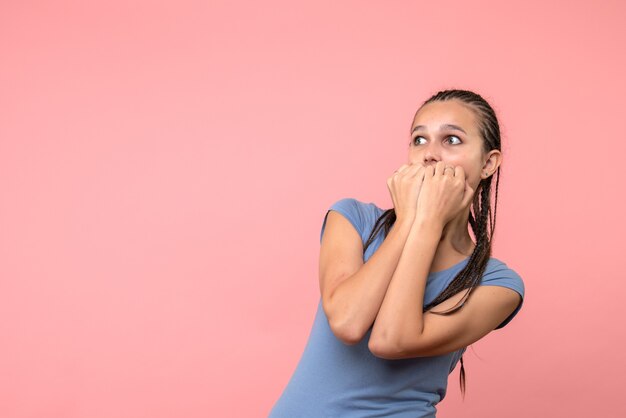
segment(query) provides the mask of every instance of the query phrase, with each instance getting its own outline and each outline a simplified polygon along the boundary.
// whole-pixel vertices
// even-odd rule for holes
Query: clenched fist
[[[397,220],[404,221],[413,222],[416,216],[417,205],[421,187],[424,179],[425,168],[421,165],[411,164],[413,165],[404,164],[395,171],[394,174],[387,179],[387,184],[393,202]]]
[[[443,227],[467,207],[472,200],[474,191],[467,181],[463,168],[459,166],[454,167],[446,166],[444,162],[440,161],[433,165],[429,166],[424,169],[423,181],[420,190],[416,212],[417,216],[422,221],[433,222]]]

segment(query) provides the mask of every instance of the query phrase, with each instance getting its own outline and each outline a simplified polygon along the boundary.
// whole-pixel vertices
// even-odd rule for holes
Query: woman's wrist
[[[415,216],[398,216],[394,224],[403,225],[405,225],[409,227],[413,224],[415,220]]]
[[[444,226],[443,222],[439,219],[433,217],[419,216],[419,215],[415,217],[412,226],[412,231],[418,230],[421,234],[426,233],[440,236],[442,234]]]

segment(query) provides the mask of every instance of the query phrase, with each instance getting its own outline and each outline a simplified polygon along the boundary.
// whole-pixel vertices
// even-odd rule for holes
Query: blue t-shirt
[[[378,358],[369,351],[368,346],[371,328],[360,342],[354,345],[347,345],[337,339],[330,328],[320,298],[313,326],[306,346],[295,371],[280,397],[269,414],[269,418],[353,418],[376,417],[415,418],[435,417],[437,404],[445,397],[448,377],[456,365],[466,348],[444,355],[392,360]],[[377,219],[384,211],[372,203],[364,203],[352,198],[345,198],[334,203],[329,210],[335,210],[347,218],[361,235],[364,244],[367,240]],[[480,285],[504,286],[513,289],[524,298],[524,285],[520,276],[496,258],[490,258]],[[468,258],[445,270],[428,274],[423,306],[431,302],[454,278],[467,262]],[[364,254],[364,262],[368,260],[384,240],[382,230]],[[519,312],[522,302],[514,312],[496,328],[502,328]],[[323,234],[326,221],[324,217],[320,238]]]

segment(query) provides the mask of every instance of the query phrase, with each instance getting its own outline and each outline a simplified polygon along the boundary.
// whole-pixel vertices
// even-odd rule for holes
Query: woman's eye
[[[456,136],[455,136],[452,135],[447,138],[449,143],[456,145],[461,143],[461,140]]]
[[[424,137],[418,136],[414,138],[413,137],[412,143],[415,145],[421,145],[427,140]]]

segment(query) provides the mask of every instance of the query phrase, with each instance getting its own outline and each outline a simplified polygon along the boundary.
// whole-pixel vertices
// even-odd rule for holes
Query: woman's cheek
[[[465,179],[466,179],[468,184],[475,190],[478,185],[481,181],[480,172],[477,172],[474,167],[474,169],[468,168],[463,167],[465,175]]]

